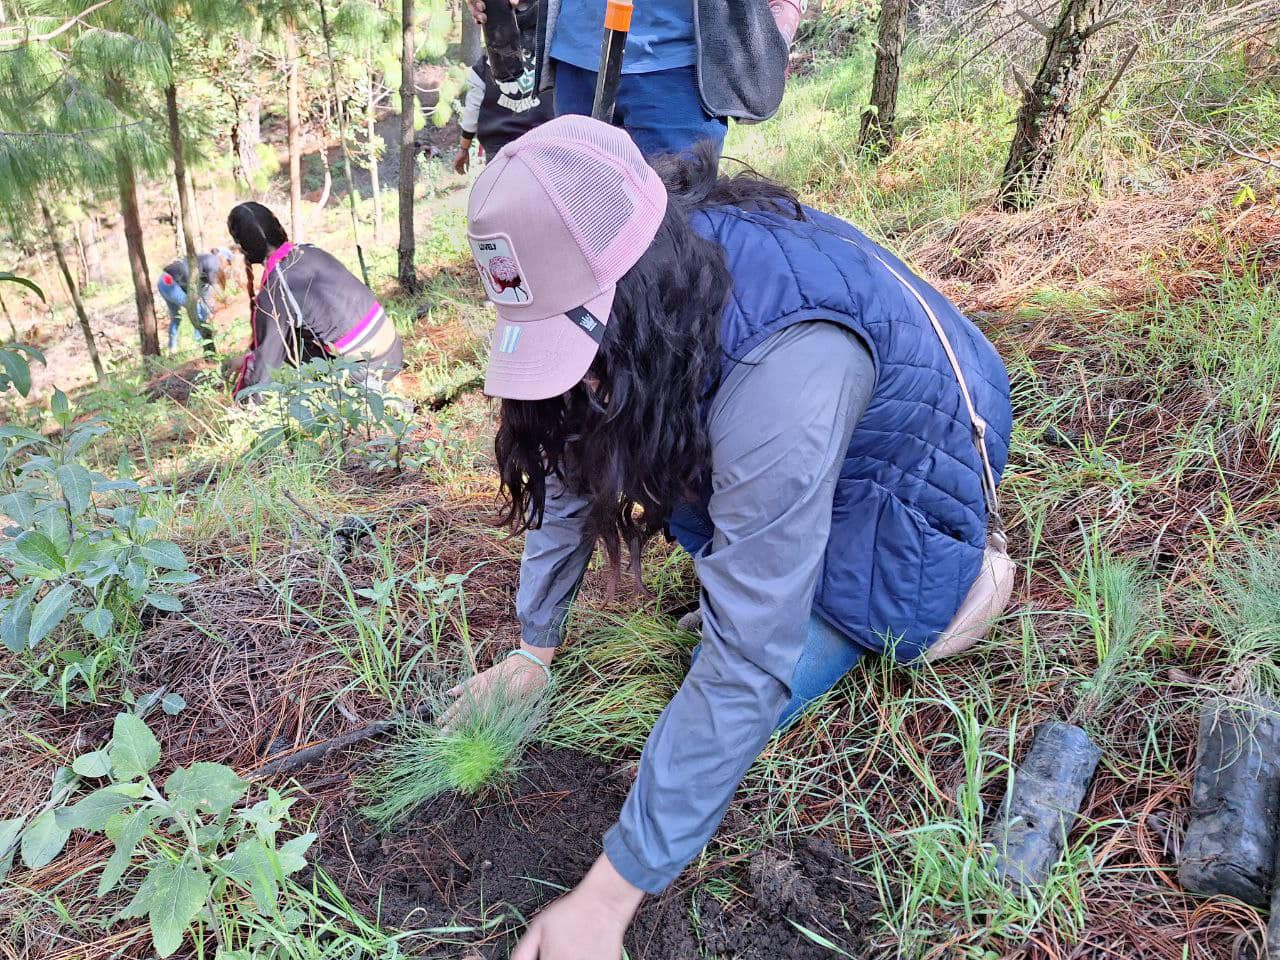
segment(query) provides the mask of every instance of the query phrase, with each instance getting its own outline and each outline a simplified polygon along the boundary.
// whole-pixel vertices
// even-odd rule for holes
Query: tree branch
[[[1082,40],[1087,40],[1099,32],[1106,28],[1121,22],[1125,19],[1125,15],[1119,14],[1097,22],[1082,32],[1081,37]]]
[[[1140,47],[1139,43],[1135,42],[1121,59],[1118,68],[1108,84],[1091,105],[1087,114],[1087,123],[1096,118],[1100,113],[1106,101],[1115,90],[1123,76],[1127,71]]]
[[[110,126],[91,128],[70,132],[48,131],[18,131],[0,130],[0,139],[9,138],[46,138],[79,139],[91,134],[103,133],[128,129],[136,126],[143,125],[146,121],[138,120]]]
[[[1026,96],[1032,95],[1032,85],[1026,76],[1016,64],[1010,64],[1015,82],[1021,91]]]
[[[1015,15],[1041,35],[1047,39],[1052,36],[1052,30],[1048,25],[1038,18],[1018,7],[1014,12]]]
[[[100,0],[90,6],[48,33],[32,36],[25,36],[18,42],[19,46],[32,42],[46,42],[54,39],[81,23],[91,14],[109,5],[114,0]]]

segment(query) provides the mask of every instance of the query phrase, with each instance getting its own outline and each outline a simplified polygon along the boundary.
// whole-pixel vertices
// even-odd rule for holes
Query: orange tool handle
[[[634,7],[631,0],[608,0],[605,13],[604,22],[605,29],[625,32],[629,31]]]

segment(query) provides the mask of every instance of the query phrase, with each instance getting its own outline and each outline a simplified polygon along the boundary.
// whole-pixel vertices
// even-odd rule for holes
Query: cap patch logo
[[[509,242],[504,236],[483,239],[469,238],[475,260],[489,299],[497,304],[529,304],[533,295],[525,283],[522,271]]]
[[[521,332],[521,328],[513,324],[508,324],[502,331],[502,336],[497,346],[499,352],[510,354],[514,353],[518,344]]]

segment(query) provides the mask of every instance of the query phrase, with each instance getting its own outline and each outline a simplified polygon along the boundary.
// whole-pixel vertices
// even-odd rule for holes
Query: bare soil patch
[[[384,921],[405,928],[475,927],[483,930],[430,956],[504,959],[516,942],[522,922],[581,878],[600,853],[601,837],[615,821],[631,782],[626,770],[570,750],[534,748],[513,782],[475,801],[457,796],[443,796],[419,809],[406,826],[388,835],[379,834],[351,808],[324,834],[333,838],[321,863],[355,901],[370,908],[379,907]],[[843,852],[830,842],[814,839],[795,850],[762,850],[743,862],[722,864],[695,879],[720,878],[735,894],[727,904],[702,889],[679,885],[646,901],[627,935],[627,952],[638,960],[698,960],[705,955],[740,960],[783,958],[826,960],[834,954],[797,929],[800,924],[854,956],[860,956],[865,920],[875,913],[877,901]]]

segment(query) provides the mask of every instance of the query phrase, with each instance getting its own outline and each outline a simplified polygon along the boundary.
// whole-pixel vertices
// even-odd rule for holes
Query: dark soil
[[[321,862],[354,901],[379,911],[383,923],[403,928],[484,927],[484,933],[452,935],[436,957],[507,958],[523,921],[580,879],[599,854],[601,838],[617,817],[630,783],[627,773],[573,751],[533,749],[515,782],[474,802],[454,796],[438,798],[415,813],[406,828],[380,836],[353,812]],[[701,888],[676,885],[661,896],[648,898],[631,927],[625,947],[633,960],[774,960],[778,958],[825,960],[836,955],[796,929],[798,923],[851,955],[859,957],[866,922],[877,903],[866,883],[860,883],[847,856],[832,844],[814,838],[795,850],[765,850],[742,862],[696,877],[697,882],[718,877],[717,890],[737,890],[730,903],[723,903]]]
[[[234,383],[239,371],[241,355],[235,354],[220,364],[212,360],[203,358],[191,360],[174,369],[165,371],[150,379],[143,387],[143,394],[150,400],[166,398],[180,404],[186,404],[196,386],[207,380],[218,382],[228,388]]]

